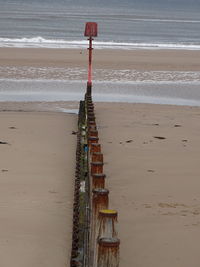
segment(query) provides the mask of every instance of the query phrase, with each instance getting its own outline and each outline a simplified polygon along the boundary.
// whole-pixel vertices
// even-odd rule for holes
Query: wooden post
[[[103,162],[91,162],[91,175],[94,174],[99,173],[103,173],[103,164],[104,166]]]
[[[94,107],[90,105],[88,106],[87,107],[87,111],[90,112],[94,112]]]
[[[95,173],[93,174],[92,175],[92,185],[93,189],[98,188],[104,188],[105,186],[105,179],[106,175],[102,173],[101,174]]]
[[[97,251],[97,241],[96,243],[98,232],[98,228],[97,230],[98,224],[98,220],[97,222],[99,211],[102,209],[106,209],[108,208],[108,204],[109,198],[108,199],[109,190],[101,188],[97,188],[92,190],[93,194],[92,199],[92,213],[91,232],[91,254],[92,266],[95,266]]]
[[[119,265],[119,250],[120,240],[117,238],[102,238],[98,240],[98,252],[97,267],[118,267]]]
[[[100,238],[107,237],[105,238],[112,237],[117,237],[116,222],[117,224],[117,215],[118,217],[117,211],[109,209],[103,209],[105,210],[101,210],[100,209],[98,218],[99,230],[98,237]]]
[[[92,137],[98,137],[98,131],[96,130],[89,130],[89,136]]]
[[[92,126],[96,126],[96,124],[95,120],[88,120],[88,127]]]
[[[91,147],[91,144],[94,143],[98,143],[99,139],[98,137],[93,136],[89,136],[88,139],[89,147]]]
[[[116,224],[117,220],[117,211],[108,209],[104,209],[106,210],[101,210],[99,211],[97,231],[98,231],[98,235],[97,239],[98,245],[97,254],[98,252],[97,258],[97,262],[96,266],[99,267],[118,267],[119,265],[119,246],[120,242],[117,236]]]
[[[90,147],[90,151],[91,153],[96,152],[101,152],[101,145],[97,143],[91,143]]]
[[[93,131],[97,130],[97,129],[96,125],[89,125],[88,128],[89,133],[90,131],[95,130]]]
[[[103,154],[100,152],[96,152],[92,153],[92,162],[103,162]]]

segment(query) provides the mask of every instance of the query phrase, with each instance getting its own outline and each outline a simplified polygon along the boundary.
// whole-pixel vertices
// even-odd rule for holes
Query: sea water
[[[196,49],[200,49],[200,0],[139,0],[111,0],[107,1],[103,0],[70,0],[45,0],[41,1],[37,0],[0,0],[0,46],[33,47],[52,47],[57,48],[80,47],[85,47],[88,43],[83,39],[84,25],[86,21],[96,21],[99,26],[99,34],[98,39],[95,43],[95,48],[115,48],[132,49],[140,47],[158,48]]]
[[[179,49],[200,50],[200,0],[194,0],[189,1],[183,0],[112,0],[108,1],[102,0],[59,0],[55,1],[49,0],[38,1],[22,0],[0,0],[0,47],[24,47],[65,48],[87,48],[87,41],[83,36],[85,21],[97,21],[99,28],[99,35],[94,44],[95,49],[107,48],[112,49]],[[199,94],[200,72],[166,72],[162,71],[140,72],[132,70],[97,70],[98,73],[94,73],[94,95],[96,100],[103,101],[121,101],[185,104],[199,105],[200,99]],[[17,68],[7,67],[9,68],[0,68],[0,101],[14,101],[55,100],[79,100],[85,88],[86,69],[76,68],[72,69],[64,68],[25,68],[21,67]],[[37,71],[37,80],[33,77]],[[48,78],[51,73],[51,80]],[[21,78],[16,79],[17,75]]]

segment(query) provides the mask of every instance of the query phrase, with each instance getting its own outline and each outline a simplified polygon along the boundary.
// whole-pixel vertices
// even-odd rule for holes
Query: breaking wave
[[[85,48],[89,45],[87,40],[74,40],[52,39],[46,39],[42,37],[38,36],[39,37],[27,38],[0,38],[0,47],[16,47],[23,48],[25,47],[40,48]],[[196,50],[200,50],[200,44],[186,43],[139,43],[125,42],[103,41],[94,41],[94,47],[97,49],[124,49],[128,50],[137,49],[171,49]]]

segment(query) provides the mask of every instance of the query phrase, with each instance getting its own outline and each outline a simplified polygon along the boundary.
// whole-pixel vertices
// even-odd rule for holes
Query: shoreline
[[[198,106],[200,102],[200,98],[197,81],[200,81],[200,51],[152,50],[139,50],[135,51],[115,50],[108,50],[94,50],[94,64],[93,68],[94,94],[94,100],[98,101],[131,102],[137,103],[141,102],[145,103],[193,105]],[[85,91],[87,76],[87,50],[63,49],[17,48],[0,48],[0,95],[2,101],[58,101],[62,100],[69,101],[77,101],[81,99]],[[19,78],[15,80],[9,80],[9,78]],[[184,80],[185,84],[180,82]],[[84,82],[80,83],[77,80]]]
[[[9,113],[15,112],[22,113],[30,113],[34,112],[39,113],[44,113],[48,114],[48,113],[76,115],[79,107],[79,101],[55,101],[51,102],[31,101],[33,102],[26,101],[28,102],[21,101],[17,102],[9,101],[3,101],[1,102],[0,103],[0,113],[8,112]],[[127,107],[138,107],[136,106],[142,107],[146,106],[148,108],[158,108],[158,109],[163,107],[175,109],[179,110],[180,109],[199,109],[200,107],[200,106],[186,105],[165,104],[143,103],[118,102],[105,102],[101,101],[97,102],[94,101],[95,105],[100,106],[109,105],[112,107],[123,105],[127,105]]]
[[[0,112],[41,112],[49,113],[48,112],[60,113],[65,114],[63,113],[72,114],[77,114],[78,109],[79,105],[79,101],[64,101],[46,102],[38,101],[28,102],[18,101],[20,102],[7,101],[3,101],[5,102],[0,102]]]
[[[105,84],[103,87],[101,83],[94,86],[93,91],[93,98],[94,102],[117,103],[139,103],[160,104],[164,104],[182,106],[200,106],[200,100],[199,83],[192,84],[192,83],[183,84],[179,83],[169,84],[128,84],[124,85],[121,83]],[[45,109],[52,106],[56,112],[57,111],[63,108],[62,102],[66,103],[71,102],[79,102],[83,97],[85,90],[85,86],[80,83],[70,83],[50,82],[46,83],[34,82],[30,82],[22,82],[18,83],[14,82],[1,82],[2,89],[0,94],[1,98],[1,103],[5,102],[7,103],[11,102],[20,103],[35,103],[40,105],[40,109],[43,105]],[[57,105],[54,103],[60,103]]]

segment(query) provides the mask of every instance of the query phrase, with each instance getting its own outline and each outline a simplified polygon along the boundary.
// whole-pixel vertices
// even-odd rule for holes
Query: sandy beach
[[[1,224],[0,237],[0,266],[7,267],[13,266],[22,267],[69,266],[71,243],[72,219],[73,191],[74,168],[75,162],[75,147],[76,139],[74,135],[71,135],[71,131],[76,129],[77,120],[75,115],[60,113],[46,112],[0,112],[0,122],[1,126],[0,143],[0,217]]]
[[[120,239],[120,262],[118,267],[200,267],[199,244],[200,212],[200,149],[199,145],[200,115],[200,0],[56,0],[31,1],[27,0],[0,0],[0,188],[0,267],[69,267],[80,265],[84,267],[97,267],[95,263],[105,257],[106,264],[102,263],[100,267],[114,267],[118,266],[117,242],[112,243],[111,252],[117,257],[110,260],[105,248],[110,243],[110,239],[99,240],[96,247],[95,236],[109,238],[115,235]],[[92,191],[94,181],[87,181],[101,176],[92,173],[100,173],[104,172],[106,176],[106,187],[109,191],[109,208],[118,211],[117,235],[102,213],[101,223],[93,221],[96,216],[95,207],[101,204],[99,194],[104,197],[103,203],[107,203],[107,191]],[[103,163],[95,162],[95,156],[102,160],[102,155],[91,155],[91,140],[100,144],[103,155]],[[94,125],[95,117],[98,133],[89,129],[89,125]],[[92,80],[92,99],[88,89]],[[117,260],[115,265],[108,262]],[[107,210],[106,215],[113,213]],[[92,72],[90,67],[92,61]]]
[[[199,178],[199,164],[200,150],[198,145],[200,128],[199,124],[200,108],[194,107],[182,107],[162,105],[124,104],[103,104],[96,103],[96,112],[101,142],[103,146],[105,165],[105,172],[107,176],[107,186],[110,191],[110,207],[119,211],[119,236],[121,240],[121,255],[120,266],[151,267],[159,266],[166,267],[178,267],[199,266],[199,254],[198,250],[200,217]]]
[[[0,0],[0,184],[0,267],[70,267],[75,264],[84,267],[97,267],[95,263],[105,256],[107,264],[103,263],[101,267],[117,267],[109,263],[104,248],[109,240],[98,240],[98,252],[95,251],[95,235],[106,237],[117,234],[106,227],[102,216],[101,229],[91,229],[99,224],[94,221],[94,203],[100,204],[88,178],[95,179],[93,173],[105,172],[106,177],[106,187],[109,191],[109,208],[118,211],[118,235],[120,242],[120,260],[119,267],[199,267],[200,189],[199,167],[200,149],[199,145],[200,117],[200,0],[73,0],[35,0]],[[103,155],[104,164],[93,163],[95,156],[90,157],[91,141],[100,142]],[[94,115],[97,123],[98,138],[89,138],[87,134],[97,135],[96,131],[89,131],[86,125],[94,124]],[[92,100],[87,87],[92,79]],[[85,100],[86,105],[82,105],[79,113],[79,103]],[[92,60],[92,72],[88,65]]]
[[[199,60],[200,54],[200,50],[147,50],[143,49],[133,50],[124,50],[110,49],[96,50],[94,52],[94,69],[102,68],[109,69],[132,69],[144,71],[145,70],[156,70],[160,71],[165,70],[165,71],[169,70],[173,71],[177,70],[182,71],[195,71],[200,70],[200,64]],[[65,67],[69,68],[72,67],[87,68],[87,49],[64,49],[20,48],[0,48],[0,66],[27,66],[40,67],[44,66],[49,67],[51,66],[56,67]]]
[[[118,229],[121,242],[120,253],[120,266],[153,267],[161,265],[166,266],[179,267],[198,266],[198,228],[200,220],[199,177],[198,159],[200,155],[198,144],[200,107],[183,107],[163,105],[116,103],[95,103],[97,120],[105,164],[104,170],[107,176],[106,184],[110,192],[110,207],[116,209],[119,214],[119,220]],[[28,266],[31,262],[33,266],[66,266],[70,256],[72,206],[74,163],[75,136],[71,135],[71,131],[76,128],[76,116],[49,112],[33,112],[34,103],[27,104],[19,103],[6,103],[17,110],[21,105],[25,110],[30,106],[29,112],[0,112],[0,119],[2,127],[1,141],[5,141],[9,144],[1,144],[1,213],[2,229],[0,233],[1,239],[1,258],[0,263],[7,267],[12,266],[14,261],[16,266]]]
[[[200,153],[198,146],[200,128],[199,124],[200,108],[195,107],[141,104],[113,103],[95,103],[97,122],[104,155],[107,186],[110,191],[110,207],[119,210],[119,236],[121,241],[120,266],[125,267],[133,266],[138,267],[178,267],[199,266],[198,245],[198,227],[200,223],[199,175],[198,160]],[[0,266],[9,267],[14,264],[21,267],[69,266],[71,243],[73,188],[75,157],[75,136],[70,133],[76,128],[77,116],[60,112],[78,108],[78,102],[26,103],[2,102],[0,109],[1,136],[0,141],[9,143],[0,145],[0,177],[1,202],[0,211],[1,226],[0,237]],[[168,50],[134,50],[130,51],[106,50],[95,50],[94,57],[95,68],[114,69],[133,69],[141,71],[151,70],[162,71],[200,71],[199,55],[200,51]],[[87,68],[86,50],[0,48],[0,67],[7,67],[50,67]]]

